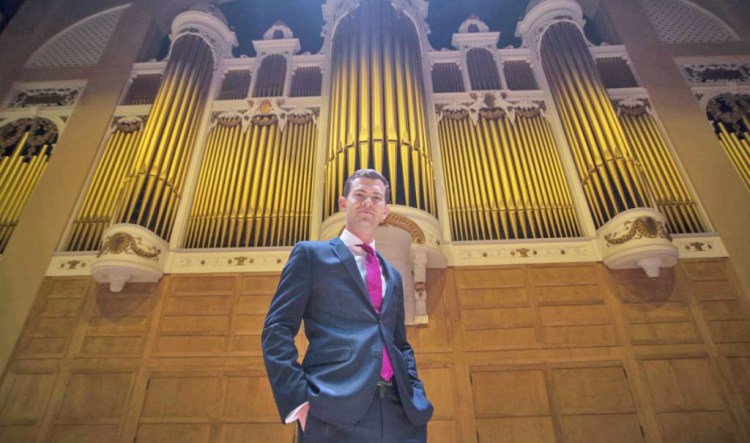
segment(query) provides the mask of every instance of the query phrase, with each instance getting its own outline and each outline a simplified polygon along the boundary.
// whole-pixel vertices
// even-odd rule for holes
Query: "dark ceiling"
[[[291,28],[296,38],[300,40],[303,52],[317,53],[321,48],[323,40],[320,34],[323,26],[322,5],[325,0],[234,0],[219,5],[237,36],[240,46],[234,50],[234,55],[255,55],[251,40],[261,40],[264,32],[279,19]],[[497,31],[501,33],[498,47],[503,48],[511,45],[517,48],[522,43],[514,36],[516,25],[523,16],[528,0],[428,0],[429,5],[427,21],[432,31],[428,38],[434,49],[451,48],[451,38],[465,19],[472,15],[476,15],[488,25],[491,31]],[[589,25],[586,29],[587,36],[593,43],[598,44],[600,39],[588,20]],[[365,1],[386,1],[384,0],[361,0]]]

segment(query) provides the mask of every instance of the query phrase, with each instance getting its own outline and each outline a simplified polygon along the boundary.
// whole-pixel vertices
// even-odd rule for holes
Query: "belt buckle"
[[[384,398],[387,394],[389,390],[393,387],[393,380],[385,380],[381,378],[378,382],[377,385],[377,393],[380,398]]]

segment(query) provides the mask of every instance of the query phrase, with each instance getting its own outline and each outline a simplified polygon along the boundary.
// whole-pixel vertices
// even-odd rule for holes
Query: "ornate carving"
[[[640,99],[629,97],[625,99],[613,101],[613,104],[618,113],[618,115],[623,114],[631,116],[639,116],[650,112],[650,105],[647,99]]]
[[[642,216],[624,223],[625,233],[618,237],[613,234],[608,234],[604,236],[608,247],[610,246],[623,244],[631,240],[635,240],[643,238],[663,238],[671,242],[673,240],[662,222],[648,216]]]
[[[729,127],[732,131],[739,135],[747,134],[750,130],[745,123],[744,119],[750,112],[750,95],[746,94],[734,94],[728,93],[726,94],[721,94],[711,99],[707,106],[707,113],[710,119],[716,123],[723,123]],[[717,134],[721,130],[716,127]]]
[[[532,118],[543,114],[546,108],[543,102],[524,100],[508,102],[502,94],[488,92],[483,94],[470,93],[466,100],[459,100],[448,103],[436,104],[436,112],[439,120],[446,118],[453,120],[461,120],[470,117],[475,124],[478,122],[479,117],[494,120],[505,117],[513,124],[517,117]]]
[[[472,15],[462,22],[459,28],[459,33],[468,33],[472,32],[471,26],[475,24],[477,31],[472,31],[475,32],[482,32],[482,33],[490,31],[489,27],[480,19],[476,15]]]
[[[40,117],[33,118],[22,118],[9,123],[0,127],[0,157],[9,156],[18,148],[22,149],[20,155],[27,161],[40,152],[42,147],[46,145],[52,145],[57,142],[58,132],[57,127],[51,120]],[[28,131],[29,134],[23,147],[17,145]],[[46,151],[47,156],[51,155],[52,149]]]
[[[9,108],[19,108],[35,106],[56,107],[66,107],[74,105],[83,88],[81,85],[80,87],[58,88],[50,88],[28,89],[24,88],[18,89],[14,92],[9,104]]]
[[[281,39],[290,39],[294,37],[294,35],[290,27],[281,21],[276,21],[263,35],[263,40],[268,40],[279,39],[279,34]]]
[[[130,133],[135,132],[141,129],[144,122],[144,118],[137,116],[125,116],[116,120],[114,124],[115,128],[120,131],[126,133]]]
[[[425,235],[421,228],[415,222],[408,218],[391,212],[381,225],[397,227],[406,231],[410,234],[414,243],[421,244],[425,244]]]
[[[122,254],[133,254],[141,258],[157,260],[162,251],[154,246],[143,246],[143,241],[141,237],[135,237],[128,233],[118,232],[106,238],[104,241],[101,249],[97,255],[97,258],[105,254],[111,254],[115,255]]]
[[[709,64],[697,64],[683,65],[682,68],[683,73],[687,80],[692,83],[713,83],[736,82],[750,82],[750,63],[711,63]]]

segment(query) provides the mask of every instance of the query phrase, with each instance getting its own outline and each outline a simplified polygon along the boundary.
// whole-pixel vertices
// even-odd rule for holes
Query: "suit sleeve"
[[[294,340],[299,330],[310,295],[312,270],[310,265],[309,254],[303,243],[298,243],[293,249],[283,271],[275,294],[271,302],[262,333],[262,347],[266,369],[273,393],[282,422],[296,408],[307,401],[308,384],[303,370],[297,361],[298,353]]]

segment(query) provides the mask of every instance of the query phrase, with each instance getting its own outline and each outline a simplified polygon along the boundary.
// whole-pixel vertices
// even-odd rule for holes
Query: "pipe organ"
[[[263,41],[254,42],[258,58],[227,58],[233,37],[222,17],[178,16],[168,60],[137,70],[112,125],[63,245],[66,251],[97,251],[109,226],[122,223],[141,226],[179,250],[282,247],[322,234],[315,230],[335,215],[345,179],[358,168],[375,168],[391,181],[390,202],[413,216],[430,218],[437,231],[432,237],[435,247],[441,242],[549,240],[580,241],[593,238],[615,217],[634,208],[657,208],[671,234],[695,234],[709,231],[645,91],[638,87],[624,48],[589,47],[578,23],[564,13],[550,13],[551,20],[524,37],[523,48],[496,49],[498,36],[477,18],[468,19],[453,39],[456,51],[431,51],[425,37],[424,13],[409,2],[375,0],[338,4],[326,13],[325,52],[299,55],[299,43],[285,24],[276,22]],[[709,109],[723,145],[745,179],[750,176],[746,153],[747,106],[730,122],[724,109],[740,109],[748,100],[717,98]],[[21,195],[33,188],[33,179],[2,195],[2,247],[23,204]],[[8,147],[10,130],[5,129],[0,178],[5,185],[23,164],[19,148]],[[50,144],[26,166],[42,172]],[[440,169],[432,169],[436,155]]]
[[[325,171],[324,218],[337,211],[337,197],[341,196],[344,180],[359,168],[373,168],[382,172],[391,182],[391,203],[416,208],[436,216],[435,193],[430,145],[427,132],[427,117],[420,41],[413,23],[404,13],[395,11],[387,1],[360,2],[359,8],[340,19],[333,36],[329,106],[329,123],[327,141]]]
[[[23,118],[0,126],[0,254],[4,250],[21,213],[31,193],[35,188],[45,170],[58,138],[58,128],[51,120],[40,117],[36,118]]]

